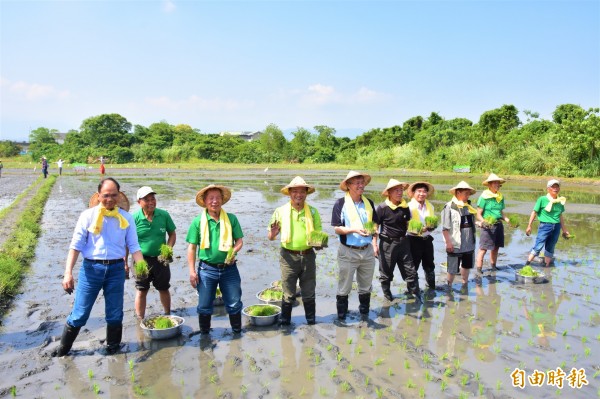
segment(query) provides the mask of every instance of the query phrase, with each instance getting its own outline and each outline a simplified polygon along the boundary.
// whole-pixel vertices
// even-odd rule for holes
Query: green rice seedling
[[[130,380],[133,384],[134,383],[136,379],[135,374],[134,370],[133,372],[132,370],[130,376]]]
[[[385,359],[379,358],[378,357],[375,361],[375,366],[378,366],[382,364],[384,360]]]
[[[454,374],[451,368],[449,367],[445,369],[444,374],[446,377],[450,377],[454,375]]]
[[[497,380],[496,385],[496,390],[499,390],[497,391],[501,390],[502,386],[502,382],[501,380]]]
[[[434,379],[433,378],[430,372],[428,371],[430,370],[426,370],[425,373],[425,380],[429,382],[430,382]]]
[[[494,217],[492,216],[488,216],[483,219],[482,226],[484,228],[491,228],[497,221],[498,220]]]
[[[358,355],[362,353],[363,352],[362,347],[361,345],[357,345],[357,347],[355,349],[355,353]]]
[[[458,398],[461,399],[467,399],[469,395],[469,394],[465,392],[460,392]]]
[[[328,350],[326,351],[331,351],[333,347],[333,346],[332,344],[328,344],[326,348]]]
[[[443,392],[447,389],[448,385],[446,381],[445,380],[441,380],[440,387],[441,391]]]
[[[248,387],[246,385],[242,384],[240,388],[240,390],[242,394],[246,394],[248,391]]]
[[[408,232],[415,235],[421,235],[421,234],[423,230],[423,223],[419,220],[415,219],[411,219],[408,224]]]
[[[209,378],[209,382],[213,384],[217,384],[218,380],[218,376],[216,375],[211,375]]]
[[[12,387],[11,385],[10,392],[12,397],[16,397],[17,391],[17,389],[15,385],[13,385]]]
[[[341,388],[343,392],[349,392],[351,388],[351,386],[347,381],[343,381],[341,384]]]
[[[147,262],[145,260],[141,260],[141,261],[135,263],[135,270],[136,276],[140,278],[144,278],[148,275],[149,271]]]
[[[328,396],[328,393],[326,388],[324,387],[319,387],[319,392],[321,396]]]
[[[365,223],[364,222],[363,227],[364,229],[367,233],[368,234],[372,235],[376,233],[376,225],[373,221],[369,221]]]
[[[521,348],[519,344],[515,344],[514,348],[515,352],[519,352]]]
[[[384,390],[382,388],[378,387],[376,387],[375,390],[377,398],[382,398],[384,393]]]
[[[515,228],[519,227],[520,223],[520,221],[518,215],[514,215],[514,214],[509,216],[509,225],[514,228]]]
[[[447,360],[449,358],[449,354],[446,352],[447,353],[443,353],[441,357],[441,360]]]
[[[92,386],[92,390],[94,393],[94,394],[98,395],[100,392],[100,388],[98,384],[96,383],[95,382]]]
[[[90,380],[94,378],[94,374],[93,370],[89,369],[88,370],[88,376]]]
[[[306,376],[307,380],[312,381],[314,379],[314,375],[310,370],[306,372]]]
[[[537,363],[539,363],[540,359],[540,358],[539,356],[535,356],[534,358],[534,362]]]
[[[348,372],[353,372],[354,368],[355,367],[351,364],[349,364],[347,368]]]
[[[347,338],[347,344],[351,345],[353,340],[351,337],[349,338]]]
[[[459,370],[461,366],[461,362],[459,358],[456,358],[454,361],[454,366],[457,371]]]
[[[133,371],[134,366],[134,362],[133,360],[129,360],[128,363],[130,372],[132,369]]]
[[[252,316],[259,317],[272,316],[278,313],[279,313],[279,309],[277,307],[269,305],[253,305],[246,308],[246,313]]]
[[[368,387],[369,386],[370,378],[369,376],[365,376],[364,385],[366,387]]]
[[[539,275],[539,273],[532,268],[532,267],[528,265],[524,267],[518,273],[522,276],[535,277]]]
[[[143,396],[147,395],[150,389],[144,388],[138,385],[134,385],[134,392],[136,395]]]
[[[308,348],[305,352],[308,356],[312,356],[314,354],[314,350],[311,346],[311,348]]]
[[[314,359],[316,365],[319,365],[321,362],[323,358],[318,354],[315,354]]]
[[[484,385],[482,384],[478,384],[478,390],[479,396],[483,396],[484,390]]]
[[[576,237],[576,235],[568,233],[567,234],[563,233],[563,238],[568,240],[571,239],[575,239]]]
[[[408,387],[406,388],[412,389],[416,387],[416,385],[413,380],[409,378],[406,385]]]
[[[283,290],[280,288],[266,288],[268,289],[264,289],[259,295],[259,298],[264,301],[268,302],[275,301],[281,301],[283,297]]]
[[[423,353],[422,358],[422,359],[425,364],[429,364],[431,362],[431,358],[429,354],[427,353]]]
[[[405,369],[410,369],[410,364],[408,360],[406,360],[405,359],[404,364]]]
[[[423,399],[424,397],[425,399],[425,390],[422,386],[420,389],[419,387],[419,398]]]
[[[224,263],[227,264],[232,264],[237,254],[232,246],[231,246],[227,252],[226,257]]]
[[[438,226],[439,222],[439,218],[436,216],[429,216],[425,217],[425,227],[428,231],[432,231],[436,229]]]
[[[477,371],[474,376],[475,381],[480,381],[480,373]]]
[[[390,377],[394,375],[393,371],[391,367],[388,367],[387,373]]]
[[[335,378],[337,375],[337,368],[333,368],[330,372],[329,374],[331,378]]]
[[[466,386],[469,380],[469,376],[465,374],[461,377],[461,381],[460,382],[462,386]]]
[[[155,329],[166,329],[174,327],[174,325],[171,319],[167,317],[160,317],[155,320]]]
[[[587,347],[584,350],[584,355],[585,357],[589,357],[591,354],[591,348]]]
[[[317,231],[315,230],[310,233],[309,234],[307,241],[308,245],[315,247],[327,247],[328,245],[328,238],[329,238],[328,234],[322,231]]]
[[[582,336],[581,341],[581,342],[585,344],[586,343],[588,342],[588,338],[586,336]]]
[[[160,255],[158,256],[158,260],[166,266],[173,262],[173,251],[172,247],[166,244],[162,244],[160,248]]]

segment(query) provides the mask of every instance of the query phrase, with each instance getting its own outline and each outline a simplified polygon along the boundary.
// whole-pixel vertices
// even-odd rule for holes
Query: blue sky
[[[600,1],[582,1],[242,1],[0,1],[0,139],[26,140],[30,130],[41,126],[65,132],[79,127],[85,118],[106,113],[119,113],[133,124],[147,125],[164,120],[174,125],[184,123],[205,132],[260,130],[272,122],[284,130],[319,125],[335,127],[341,135],[400,124],[412,117],[437,112],[446,119],[465,117],[476,123],[482,113],[509,103],[549,119],[558,104],[575,103],[587,108],[600,106]]]

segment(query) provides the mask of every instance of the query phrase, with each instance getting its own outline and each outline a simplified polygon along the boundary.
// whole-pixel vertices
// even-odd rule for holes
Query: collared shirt
[[[166,233],[170,233],[176,230],[176,227],[170,215],[167,211],[155,207],[153,218],[151,223],[146,217],[141,208],[133,214],[133,219],[134,218],[140,246],[143,255],[154,257],[159,255],[161,245],[166,243]]]
[[[505,208],[504,198],[499,202],[494,198],[490,198],[486,199],[480,196],[477,202],[477,207],[481,208],[483,209],[482,216],[484,218],[491,216],[497,219],[502,219],[502,212]]]
[[[291,241],[287,243],[281,243],[281,247],[292,250],[305,250],[311,248],[307,243],[304,207],[298,212],[292,205],[291,210],[291,215],[282,215],[282,209],[286,206],[283,206],[276,209],[271,218],[269,226],[276,221],[278,221],[281,227],[281,221],[282,217],[290,217],[291,222],[290,226],[291,232]],[[316,208],[309,206],[313,221],[313,226],[315,231],[322,231],[322,225],[320,216]]]
[[[560,223],[560,215],[565,211],[565,207],[560,203],[556,203],[552,204],[551,212],[546,212],[545,208],[550,201],[548,199],[546,195],[540,196],[537,200],[533,210],[537,213],[538,218],[540,222],[547,223],[551,223],[555,224]]]
[[[380,231],[381,235],[393,239],[398,239],[404,237],[406,234],[408,223],[411,218],[410,208],[406,207],[406,208],[399,207],[393,210],[384,202],[377,207],[376,212],[379,219],[381,229]]]
[[[344,209],[345,197],[343,197],[338,199],[334,205],[332,213],[331,225],[334,227],[343,226],[351,226],[350,220]],[[338,235],[340,242],[345,245],[359,246],[361,247],[366,245],[372,243],[372,236],[364,237],[357,233],[350,233],[352,234]],[[363,224],[367,222],[368,218],[366,211],[365,205],[362,201],[359,203],[355,203],[359,217],[360,217]],[[373,222],[379,225],[379,218],[375,209],[374,203],[369,199],[368,200],[373,210]]]
[[[413,210],[414,209],[418,212],[420,221],[425,225],[425,218],[429,216],[436,216],[433,214],[429,214],[425,201],[421,203],[417,201],[417,205],[415,208],[414,203],[415,202],[410,201],[408,204],[411,211],[412,212]],[[430,231],[424,231],[422,232],[421,233],[421,237],[426,237],[432,234]],[[407,231],[407,235],[411,235],[415,235]],[[412,217],[412,213],[411,212],[411,219]]]
[[[197,255],[199,259],[216,264],[222,264],[226,260],[227,252],[219,250],[220,232],[220,221],[215,221],[211,216],[207,214],[208,226],[209,230],[210,248],[200,249],[201,234],[200,233],[200,222],[201,214],[194,218],[188,231],[186,238],[186,242],[193,244],[198,246],[198,250]],[[232,227],[232,237],[234,241],[240,238],[243,238],[243,233],[237,217],[233,214],[227,213],[229,219]]]
[[[112,260],[126,257],[126,247],[131,254],[140,250],[134,219],[129,213],[119,208],[119,213],[128,221],[129,225],[125,230],[120,228],[118,219],[113,217],[104,217],[101,234],[95,235],[87,230],[92,224],[95,219],[100,206],[99,205],[82,212],[75,228],[70,246],[70,248],[79,251],[85,259],[106,260]]]

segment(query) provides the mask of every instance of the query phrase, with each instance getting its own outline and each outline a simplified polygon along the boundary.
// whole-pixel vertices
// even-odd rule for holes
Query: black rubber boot
[[[316,324],[316,304],[314,300],[309,300],[311,301],[305,301],[304,304],[305,315],[307,322],[308,325],[312,325]]]
[[[234,334],[240,334],[242,331],[242,316],[241,312],[236,314],[229,314],[229,318],[231,327]]]
[[[199,314],[199,321],[200,333],[203,334],[209,334],[211,325],[211,315],[207,315]]]
[[[390,289],[391,285],[390,282],[381,282],[382,291],[385,298],[390,302],[394,300],[394,298],[392,294]]]
[[[66,323],[63,330],[59,347],[54,351],[52,352],[52,356],[57,357],[64,356],[68,354],[72,346],[74,341],[78,335],[80,331],[81,327],[73,327]]]
[[[431,272],[426,274],[426,283],[429,289],[434,290],[435,290],[436,286],[435,277],[435,273]]]
[[[369,312],[371,295],[370,293],[367,293],[363,294],[359,294],[359,311],[361,315],[361,319],[363,320],[367,320]]]
[[[337,303],[336,302],[338,318],[340,321],[344,321],[346,318],[348,310],[348,296],[337,295],[336,297]]]
[[[291,323],[291,316],[293,305],[293,303],[286,302],[282,300],[281,311],[281,313],[279,323],[280,326],[289,326]]]
[[[122,338],[122,324],[115,325],[107,325],[106,330],[106,339],[107,351],[109,354],[113,354],[119,351]]]

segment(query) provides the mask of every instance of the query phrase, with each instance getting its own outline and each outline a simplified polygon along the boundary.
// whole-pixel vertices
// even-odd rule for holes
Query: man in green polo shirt
[[[296,288],[298,281],[300,286],[307,324],[312,325],[316,323],[315,289],[316,285],[316,255],[312,246],[308,245],[308,236],[313,231],[322,231],[320,215],[316,209],[305,202],[307,195],[315,191],[314,187],[306,183],[301,177],[297,176],[287,185],[280,190],[282,194],[289,195],[291,201],[276,209],[271,218],[268,231],[268,239],[273,240],[281,233],[280,264],[283,295],[280,322],[282,326],[290,325],[292,308],[296,293]]]
[[[137,292],[135,300],[135,309],[138,318],[145,318],[146,298],[151,282],[158,291],[165,314],[170,314],[171,300],[169,289],[170,285],[170,268],[168,264],[164,264],[158,260],[161,245],[166,244],[172,248],[176,241],[176,227],[171,217],[167,211],[157,208],[155,192],[151,187],[145,186],[139,189],[137,193],[137,200],[141,208],[133,214],[141,251],[148,265],[149,272],[146,277],[136,276],[136,284]]]
[[[553,258],[555,246],[559,238],[561,229],[565,238],[569,238],[570,234],[566,229],[564,219],[562,214],[565,210],[566,197],[558,196],[560,192],[560,182],[555,179],[550,179],[547,184],[547,194],[538,198],[530,217],[526,231],[526,235],[530,236],[532,228],[532,224],[536,217],[536,215],[540,222],[535,243],[527,259],[526,265],[528,265],[540,252],[544,247],[544,258],[546,267],[550,266]]]

